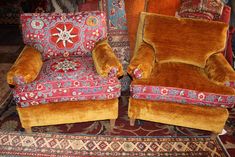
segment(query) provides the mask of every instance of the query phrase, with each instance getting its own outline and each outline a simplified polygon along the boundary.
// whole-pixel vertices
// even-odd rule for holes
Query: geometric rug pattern
[[[129,118],[127,116],[127,105],[126,98],[122,97],[119,102],[119,116],[116,122],[114,130],[110,130],[109,120],[88,122],[69,124],[47,126],[33,127],[32,129],[35,134],[32,135],[43,133],[48,136],[47,134],[69,135],[82,135],[90,137],[90,136],[105,137],[109,136],[116,137],[130,137],[139,139],[140,141],[144,139],[152,140],[152,138],[157,138],[162,137],[163,142],[165,138],[172,137],[178,138],[178,141],[184,139],[188,138],[192,140],[190,137],[195,137],[195,140],[201,140],[202,137],[209,137],[211,132],[200,130],[177,126],[168,125],[164,124],[151,122],[147,121],[137,120],[135,126],[130,126],[129,122]],[[12,102],[6,107],[4,111],[0,111],[1,112],[0,121],[0,132],[4,132],[10,134],[17,132],[21,135],[23,135],[24,131],[21,126],[18,115],[16,110],[14,101],[10,101]],[[221,140],[224,146],[231,156],[235,156],[235,140],[234,135],[235,125],[235,112],[230,110],[230,116],[226,124],[225,129],[228,132],[224,135],[221,135],[218,137],[217,144],[219,139]],[[185,150],[189,149],[192,145],[187,148],[183,145],[181,146],[185,148]],[[196,150],[199,147],[195,147]],[[210,148],[214,148],[213,146]]]
[[[209,156],[218,157],[226,157],[228,156],[226,152],[222,146],[219,139],[213,140],[208,137],[186,137],[182,138],[172,137],[129,137],[107,136],[92,136],[84,135],[58,134],[35,133],[29,134],[13,132],[0,132],[0,149],[1,155],[28,156],[129,156],[153,156],[157,157],[164,156],[186,156],[205,157]]]

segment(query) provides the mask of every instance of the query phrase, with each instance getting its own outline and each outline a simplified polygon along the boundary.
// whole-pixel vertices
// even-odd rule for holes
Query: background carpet
[[[36,133],[32,134],[8,133],[0,132],[0,151],[2,155],[27,156],[129,156],[127,157],[136,156],[153,156],[157,157],[164,156],[170,156],[174,157],[177,156],[206,157],[210,156],[217,157],[226,157],[228,156],[226,152],[222,146],[219,139],[213,140],[207,137],[187,137],[183,138],[163,137],[126,137],[104,136],[95,136],[51,134]]]
[[[109,121],[99,121],[79,123],[49,126],[37,127],[33,127],[33,132],[38,133],[51,133],[56,134],[58,133],[66,135],[69,134],[73,134],[97,136],[103,136],[124,137],[139,137],[140,139],[150,137],[160,137],[158,136],[166,137],[168,136],[177,137],[181,139],[189,137],[197,137],[199,138],[205,136],[210,136],[210,132],[182,127],[163,124],[150,122],[148,121],[137,120],[135,126],[129,126],[129,120],[127,116],[127,106],[128,102],[126,100],[127,97],[123,97],[120,99],[119,110],[119,116],[116,122],[115,130],[111,131],[109,127]],[[6,107],[0,118],[0,131],[4,131],[9,133],[16,132],[24,132],[21,126],[18,115],[16,110],[14,101],[10,101],[12,102]],[[225,135],[219,136],[223,144],[231,156],[235,156],[235,139],[233,134],[234,132],[235,112],[231,110],[230,115],[225,128],[227,132]]]

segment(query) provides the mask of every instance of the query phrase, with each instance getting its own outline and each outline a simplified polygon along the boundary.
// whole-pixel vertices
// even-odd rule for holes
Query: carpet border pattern
[[[193,157],[210,156],[220,156],[224,157],[228,156],[221,143],[219,139],[215,140],[211,140],[210,137],[174,137],[130,137],[108,136],[90,136],[84,135],[62,134],[56,134],[36,133],[28,134],[17,132],[0,132],[0,149],[1,155],[11,155],[38,156],[189,156]]]

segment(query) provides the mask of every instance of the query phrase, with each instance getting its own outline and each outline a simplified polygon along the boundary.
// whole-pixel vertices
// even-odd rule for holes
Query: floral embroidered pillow
[[[89,12],[65,13],[25,13],[21,15],[21,19],[23,38],[25,44],[31,46],[35,48],[42,53],[43,60],[51,58],[59,57],[64,56],[64,57],[71,56],[91,56],[91,52],[93,49],[97,41],[105,39],[107,36],[107,32],[106,17],[104,12],[98,11],[93,11]]]
[[[218,20],[222,14],[223,9],[224,5],[220,0],[181,0],[181,5],[178,11],[178,16],[185,18],[195,18],[209,20]]]

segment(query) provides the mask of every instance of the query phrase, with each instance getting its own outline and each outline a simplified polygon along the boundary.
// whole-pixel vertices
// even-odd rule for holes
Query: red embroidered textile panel
[[[91,12],[63,13],[62,14],[54,13],[43,13],[39,14],[35,13],[26,13],[21,15],[22,30],[23,34],[24,43],[33,47],[42,52],[42,56],[44,60],[55,57],[68,56],[91,56],[91,52],[96,42],[103,39],[107,38],[107,29],[105,13],[98,11]]]

